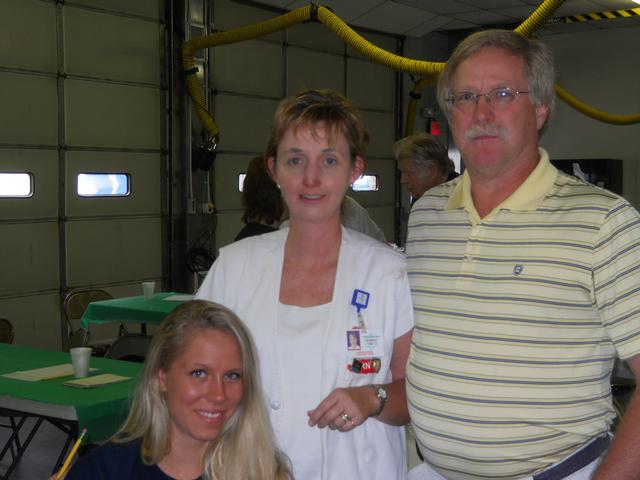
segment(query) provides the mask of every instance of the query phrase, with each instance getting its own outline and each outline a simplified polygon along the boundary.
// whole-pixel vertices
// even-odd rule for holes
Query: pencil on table
[[[63,478],[66,474],[70,466],[71,462],[77,451],[84,437],[87,432],[87,428],[84,428],[81,433],[68,455],[63,465],[56,475],[54,480],[59,480]]]

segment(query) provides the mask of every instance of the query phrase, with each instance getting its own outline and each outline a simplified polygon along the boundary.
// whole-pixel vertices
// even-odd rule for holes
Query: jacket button
[[[282,407],[281,406],[280,402],[276,400],[272,400],[270,404],[272,410],[278,410]]]

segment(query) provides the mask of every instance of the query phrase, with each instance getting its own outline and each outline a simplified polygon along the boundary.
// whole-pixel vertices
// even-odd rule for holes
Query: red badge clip
[[[347,366],[347,369],[355,373],[364,374],[370,374],[379,372],[381,366],[381,362],[379,358],[361,359],[355,358],[352,363],[352,364]]]

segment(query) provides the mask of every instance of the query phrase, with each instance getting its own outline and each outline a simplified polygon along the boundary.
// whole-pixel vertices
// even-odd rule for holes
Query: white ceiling
[[[323,0],[319,0],[319,4],[330,8],[343,20],[353,26],[363,27],[396,34],[419,37],[434,31],[468,29],[481,27],[514,25],[529,17],[542,0]],[[622,18],[567,24],[562,20],[565,16],[636,8],[640,6],[631,0],[566,0],[553,16],[556,22],[547,25],[537,32],[541,35],[607,28],[640,28],[640,15]],[[308,5],[310,0],[261,0],[257,2],[289,10]]]

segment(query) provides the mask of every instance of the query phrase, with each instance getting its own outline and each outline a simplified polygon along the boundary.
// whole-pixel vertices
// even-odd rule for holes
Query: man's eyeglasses
[[[446,100],[450,105],[464,111],[470,111],[475,107],[478,102],[480,97],[485,97],[486,101],[492,108],[497,109],[504,107],[510,104],[521,94],[526,94],[530,92],[526,91],[521,91],[508,87],[503,87],[494,89],[485,94],[478,94],[471,92],[457,92],[449,96]]]

